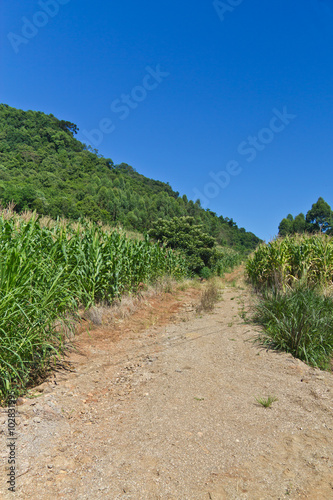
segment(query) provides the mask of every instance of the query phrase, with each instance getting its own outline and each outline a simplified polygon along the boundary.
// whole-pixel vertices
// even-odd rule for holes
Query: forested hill
[[[150,179],[138,173],[130,166],[126,164],[114,165],[111,159],[102,157],[94,150],[75,139],[77,131],[76,125],[39,112],[19,110],[0,103],[0,200],[3,206],[13,201],[17,211],[28,209],[53,217],[62,216],[72,219],[77,219],[83,216],[115,226],[120,225],[126,228],[142,231],[149,230],[153,221],[159,218],[169,219],[176,216],[193,216],[196,223],[203,224],[203,229],[215,238],[219,244],[231,246],[238,250],[252,250],[260,240],[252,233],[238,227],[232,219],[222,217],[200,207],[200,201],[194,202],[173,191],[169,184]]]

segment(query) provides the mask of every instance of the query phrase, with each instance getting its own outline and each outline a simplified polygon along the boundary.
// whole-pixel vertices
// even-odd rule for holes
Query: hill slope
[[[129,229],[133,228],[142,232],[148,230],[153,222],[159,218],[169,218],[177,216],[193,216],[196,223],[202,224],[205,231],[216,238],[218,243],[245,252],[252,250],[260,240],[254,234],[237,227],[236,223],[231,219],[219,217],[208,209],[201,208],[199,201],[193,202],[173,191],[169,184],[147,178],[125,163],[116,166],[111,159],[102,157],[74,137],[77,130],[76,125],[39,112],[19,110],[0,103],[0,200],[4,205],[14,200],[17,211],[31,209],[54,218],[61,215],[74,220],[83,216],[115,226],[121,225]]]

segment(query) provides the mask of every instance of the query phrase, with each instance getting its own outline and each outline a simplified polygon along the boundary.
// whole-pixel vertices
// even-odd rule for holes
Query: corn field
[[[253,285],[259,289],[269,287],[273,287],[277,289],[285,290],[292,287],[298,282],[310,287],[317,286],[327,287],[332,285],[333,273],[333,240],[330,236],[322,234],[315,235],[302,235],[277,239],[267,244],[262,244],[247,261],[246,269],[248,278]]]
[[[79,306],[89,307],[97,302],[110,302],[127,292],[137,291],[140,283],[152,283],[166,274],[177,279],[187,275],[187,268],[184,259],[174,252],[149,241],[148,236],[142,241],[130,239],[120,233],[107,231],[96,225],[86,222],[73,224],[57,221],[45,226],[33,215],[27,218],[9,217],[3,212],[0,216],[0,397],[3,402],[12,390],[18,394],[33,380],[46,369],[52,357],[57,358],[64,348],[62,328]]]

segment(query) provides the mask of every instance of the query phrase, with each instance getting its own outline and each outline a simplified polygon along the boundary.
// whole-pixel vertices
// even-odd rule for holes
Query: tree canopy
[[[305,217],[303,213],[298,214],[295,218],[290,214],[279,223],[279,236],[285,236],[298,233],[311,233],[320,232],[328,234],[333,234],[333,213],[328,203],[321,197],[320,197],[317,202],[313,204],[311,209],[307,213]]]
[[[321,196],[316,203],[312,205],[312,208],[308,212],[306,216],[306,222],[312,226],[314,230],[318,230],[321,232],[332,232],[332,224],[333,214],[331,208],[328,204]]]

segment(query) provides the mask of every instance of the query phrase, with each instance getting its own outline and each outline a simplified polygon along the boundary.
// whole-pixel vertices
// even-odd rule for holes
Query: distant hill
[[[85,217],[115,226],[119,226],[144,232],[150,229],[152,223],[159,218],[169,219],[178,216],[193,216],[197,224],[202,224],[205,231],[216,238],[219,245],[232,247],[237,250],[247,252],[253,249],[261,241],[255,235],[240,227],[231,219],[219,216],[207,209],[201,208],[199,200],[194,203],[185,196],[180,197],[178,192],[173,191],[169,184],[147,178],[125,163],[116,166],[110,158],[105,158],[75,138],[78,129],[75,124],[58,119],[51,114],[47,115],[41,112],[19,110],[0,103],[0,201],[4,206],[13,200],[18,212],[28,209],[53,217],[62,216],[71,219]]]

